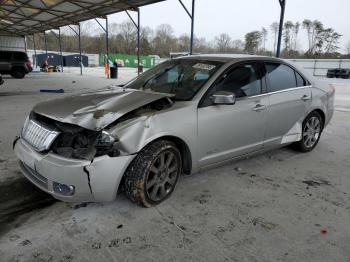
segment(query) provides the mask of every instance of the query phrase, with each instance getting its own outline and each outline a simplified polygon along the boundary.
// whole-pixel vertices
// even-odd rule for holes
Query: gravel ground
[[[343,261],[350,262],[350,180],[349,176],[350,164],[350,82],[337,81],[336,114],[326,129],[317,148],[312,153],[300,154],[288,148],[279,149],[201,173],[182,177],[172,197],[157,207],[148,209],[133,205],[121,194],[114,203],[78,205],[56,202],[50,205],[19,216],[14,216],[11,221],[0,224],[0,261],[268,261]],[[92,75],[81,77],[72,72],[59,75],[31,76],[24,81],[8,79],[8,86],[0,89],[1,127],[0,142],[0,173],[3,180],[12,179],[18,171],[10,145],[13,137],[23,122],[25,115],[34,103],[57,95],[39,93],[31,86],[46,85],[64,86],[71,94],[83,88],[91,89],[112,82]],[[27,87],[18,88],[25,81]],[[125,71],[130,77],[134,73]],[[30,92],[23,94],[18,91]]]

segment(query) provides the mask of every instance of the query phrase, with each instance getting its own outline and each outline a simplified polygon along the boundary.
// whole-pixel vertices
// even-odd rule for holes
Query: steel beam
[[[191,25],[190,42],[190,55],[194,54],[193,53],[194,37],[194,26],[195,8],[195,0],[192,0],[192,7],[191,14],[185,5],[182,1],[183,0],[178,0],[183,8],[184,8],[185,12],[187,13],[191,20]]]
[[[137,53],[138,58],[137,71],[139,76],[140,72],[139,68],[140,64],[140,10],[138,7],[137,11],[138,17],[138,24],[137,31],[138,29],[137,36]]]
[[[61,41],[61,37],[60,28],[58,28],[58,35],[52,30],[50,31],[56,38],[59,42],[59,50],[61,57],[61,61],[62,73],[63,71],[63,61],[62,50]]]
[[[34,55],[34,59],[33,63],[35,63],[35,68],[37,68],[37,58],[36,47],[35,40],[35,36],[33,33],[32,38],[33,36],[33,41]]]
[[[23,36],[24,40],[25,48],[25,53],[27,53],[27,40],[26,36]]]
[[[276,57],[280,58],[281,48],[282,36],[283,32],[284,16],[285,10],[286,0],[279,0],[280,8],[281,6],[280,21],[279,26],[278,41],[277,46]]]
[[[140,55],[140,32],[141,28],[140,23],[140,10],[138,7],[137,9],[133,11],[136,11],[138,16],[137,19],[137,24],[135,21],[131,16],[127,10],[125,10],[126,13],[132,22],[135,26],[137,30],[137,58],[138,56],[137,62],[138,60],[137,69],[138,75],[139,75]]]
[[[108,16],[105,16],[105,26],[102,25],[97,19],[97,18],[94,19],[102,29],[105,33],[106,47],[106,55],[105,65],[106,67],[106,64],[109,64],[108,55],[109,57],[109,37],[108,20]],[[108,69],[107,78],[110,78],[110,72]]]
[[[82,76],[83,71],[82,73],[82,65],[83,67],[82,59],[82,55],[81,40],[81,30],[80,23],[78,23],[78,29],[79,45],[79,49],[80,59],[79,57],[80,63],[80,73]]]
[[[61,31],[59,27],[58,29],[59,44],[59,48],[61,57],[61,68],[62,72],[64,71],[63,66],[64,68],[63,61],[62,50],[61,35]]]
[[[48,52],[48,48],[47,39],[46,33],[44,30],[44,36],[45,48],[46,58],[44,59],[47,59]]]
[[[105,23],[106,21],[106,31],[105,29],[106,37],[106,55],[108,67],[106,68],[108,68],[107,77],[110,78],[109,62],[109,35],[108,22],[108,18],[106,15],[105,21],[106,19]]]
[[[194,23],[195,7],[195,0],[192,0],[192,8],[191,25],[191,32],[190,49],[190,55],[194,54],[193,53],[194,37]]]

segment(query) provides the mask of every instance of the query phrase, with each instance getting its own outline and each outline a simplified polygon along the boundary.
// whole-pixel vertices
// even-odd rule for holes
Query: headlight
[[[115,142],[119,141],[106,131],[102,131],[98,137],[96,141],[96,145],[95,145],[97,152],[96,151],[96,156],[108,155],[112,157],[115,157],[120,155],[120,152],[118,148],[117,147],[117,143]]]
[[[103,130],[97,139],[96,144],[97,147],[107,147],[112,146],[116,139],[107,132]]]

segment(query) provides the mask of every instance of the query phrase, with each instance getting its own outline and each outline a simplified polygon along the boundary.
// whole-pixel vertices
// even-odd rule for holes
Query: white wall
[[[24,51],[25,49],[25,41],[24,37],[12,36],[8,36],[0,35],[0,50],[4,50],[19,51]]]
[[[289,59],[289,61],[291,61],[308,71],[311,74],[315,76],[326,76],[327,72],[328,69],[332,69],[339,68],[343,69],[345,68],[350,69],[350,59]]]

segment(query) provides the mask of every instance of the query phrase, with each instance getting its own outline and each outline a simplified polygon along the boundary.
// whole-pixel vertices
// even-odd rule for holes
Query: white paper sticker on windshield
[[[202,63],[198,63],[196,64],[192,67],[198,69],[202,70],[206,70],[210,71],[216,67],[215,65],[206,64]]]

